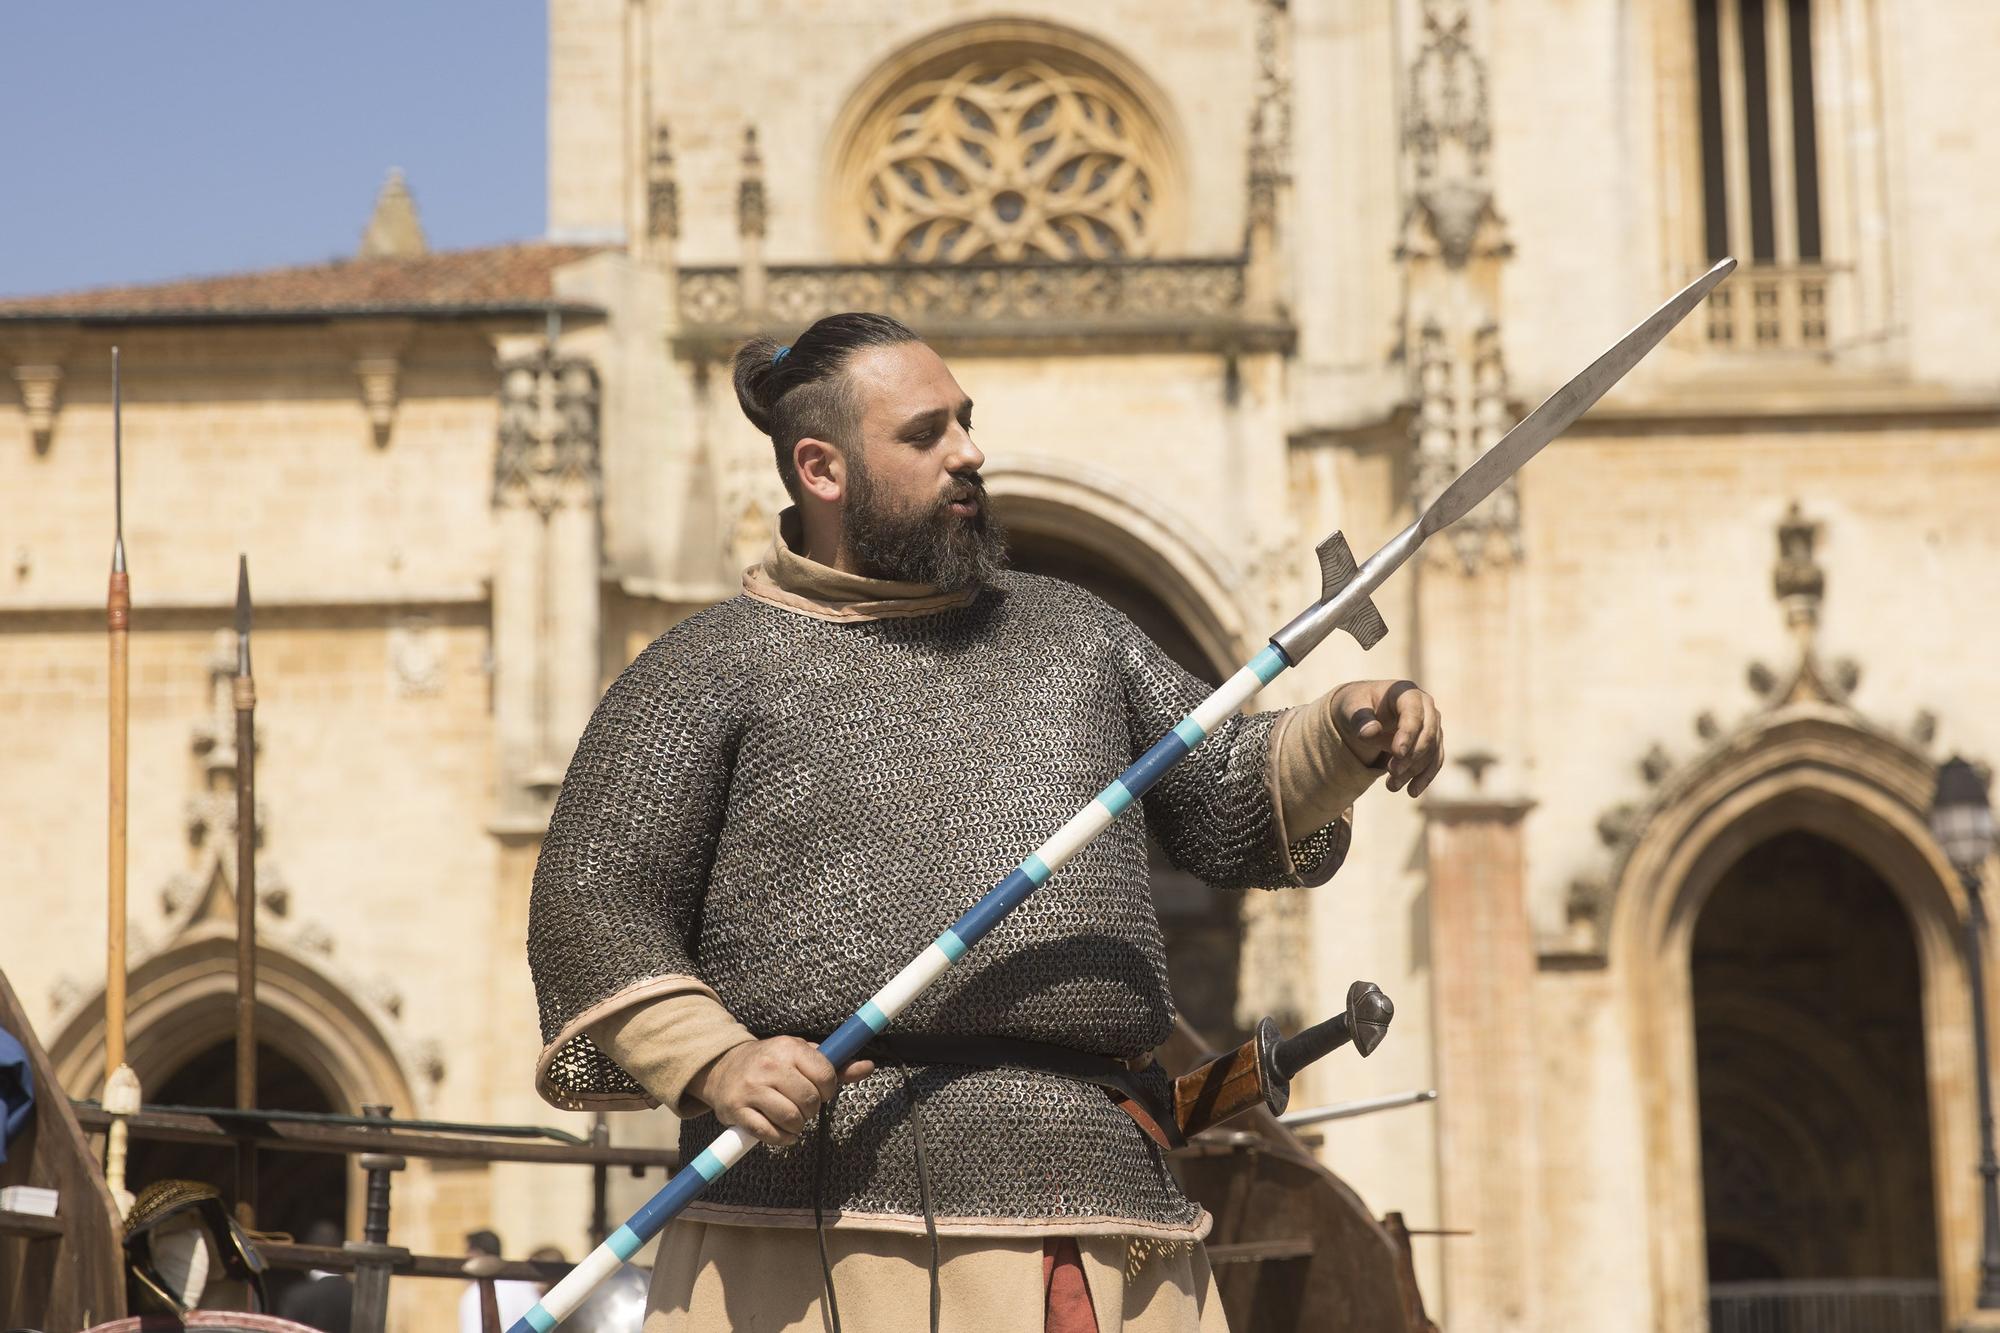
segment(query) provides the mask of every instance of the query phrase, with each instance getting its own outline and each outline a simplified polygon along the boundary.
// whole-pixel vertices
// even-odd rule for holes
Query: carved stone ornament
[[[762,158],[758,145],[756,127],[746,127],[744,147],[741,158],[742,177],[739,184],[738,205],[738,221],[739,235],[745,238],[764,238],[767,226],[767,204]]]
[[[500,410],[494,486],[494,504],[527,504],[545,517],[566,503],[595,503],[599,496],[599,388],[595,365],[582,358],[557,356],[546,345],[530,354],[501,362]]]
[[[1825,590],[1825,574],[1815,555],[1821,525],[1807,520],[1798,502],[1792,501],[1777,530],[1779,556],[1773,571],[1773,587],[1797,646],[1798,662],[1789,672],[1780,673],[1758,662],[1750,665],[1749,681],[1770,708],[1801,701],[1844,705],[1860,682],[1860,666],[1850,658],[1823,661],[1818,652],[1819,613]]]
[[[1421,13],[1423,41],[1410,66],[1402,136],[1411,178],[1403,236],[1397,251],[1407,276],[1403,352],[1412,390],[1413,505],[1422,509],[1503,435],[1514,418],[1501,332],[1498,265],[1491,262],[1510,254],[1486,169],[1490,138],[1486,65],[1470,38],[1470,21],[1462,0],[1425,0]],[[1453,562],[1468,576],[1487,564],[1510,563],[1523,555],[1517,481],[1510,476],[1487,502],[1453,526],[1448,542],[1434,543],[1424,558],[1434,566]]]
[[[1819,610],[1826,590],[1826,574],[1816,555],[1821,526],[1806,519],[1800,506],[1793,502],[1777,527],[1778,558],[1773,573],[1773,588],[1798,649],[1796,665],[1782,672],[1760,662],[1749,663],[1745,675],[1759,703],[1750,715],[1725,728],[1712,709],[1697,713],[1692,731],[1703,744],[1698,752],[1676,763],[1661,743],[1652,742],[1638,761],[1637,769],[1652,793],[1644,802],[1620,801],[1606,808],[1596,820],[1597,835],[1610,863],[1578,878],[1571,890],[1564,937],[1541,942],[1544,961],[1602,963],[1608,940],[1611,898],[1628,861],[1652,820],[1701,774],[1740,750],[1747,740],[1777,720],[1801,716],[1834,719],[1854,731],[1891,739],[1896,745],[1925,751],[1936,736],[1937,718],[1929,711],[1920,711],[1912,725],[1900,731],[1878,725],[1854,709],[1850,701],[1860,678],[1860,666],[1849,658],[1823,662],[1818,653]],[[1602,906],[1591,906],[1589,901],[1593,893],[1603,897]]]
[[[931,267],[858,265],[771,266],[763,309],[749,309],[737,268],[693,267],[678,270],[678,297],[683,328],[729,333],[748,323],[796,329],[824,315],[850,309],[882,310],[928,331],[940,324],[1102,320],[1157,331],[1162,324],[1228,320],[1241,314],[1245,287],[1245,264],[1234,258],[1032,265],[989,263]]]
[[[679,194],[668,125],[662,121],[656,125],[648,178],[648,233],[655,241],[676,241],[680,234]]]
[[[1455,361],[1444,325],[1432,318],[1419,329],[1415,339],[1413,377],[1416,403],[1410,426],[1414,455],[1414,504],[1419,511],[1427,506],[1505,433],[1511,421],[1507,375],[1497,326],[1487,322],[1472,333],[1468,366]],[[1455,560],[1464,574],[1473,574],[1485,563],[1518,560],[1523,555],[1518,487],[1510,475],[1487,501],[1450,528],[1448,543],[1437,543],[1427,558],[1434,563]]]
[[[399,383],[400,361],[395,355],[360,357],[354,365],[373,439],[377,447],[385,447],[389,442],[399,401]]]
[[[57,364],[21,364],[13,367],[13,376],[21,394],[22,408],[36,452],[44,455],[48,450],[59,405],[63,368]]]
[[[237,658],[233,633],[219,631],[207,662],[210,693],[210,711],[191,726],[190,751],[197,767],[194,788],[184,804],[184,826],[191,858],[187,867],[169,877],[160,893],[170,935],[184,934],[199,918],[220,913],[233,921],[234,886],[237,881],[238,809],[235,788],[238,759],[233,687]],[[274,893],[284,900],[285,884],[281,871],[259,855],[256,868],[260,907],[268,907]],[[255,845],[261,852],[267,812],[260,801],[254,809]]]
[[[1448,268],[1462,267],[1472,255],[1483,224],[1490,222],[1500,229],[1486,166],[1491,140],[1486,64],[1469,38],[1470,19],[1463,5],[1449,0],[1426,0],[1423,10],[1424,41],[1410,67],[1403,138],[1413,166],[1412,221],[1425,224]],[[1495,253],[1505,253],[1505,239],[1495,236]]]
[[[445,680],[445,648],[443,634],[434,618],[419,614],[402,617],[391,629],[388,636],[388,655],[393,682],[398,694],[406,698],[435,696],[442,692]]]
[[[1283,0],[1253,0],[1257,10],[1255,46],[1256,62],[1253,104],[1250,122],[1248,225],[1254,243],[1257,229],[1275,224],[1280,189],[1288,183],[1292,148],[1292,88],[1290,38],[1287,9]]]
[[[1098,259],[1145,256],[1155,251],[1165,140],[1151,113],[1130,90],[1093,64],[1060,49],[997,49],[904,83],[885,95],[867,116],[845,154],[844,191],[861,220],[865,256],[873,261],[940,262]]]

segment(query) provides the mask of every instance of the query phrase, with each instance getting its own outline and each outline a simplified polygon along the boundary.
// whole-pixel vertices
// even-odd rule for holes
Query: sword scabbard
[[[1279,1077],[1272,1056],[1278,1041],[1278,1029],[1273,1019],[1261,1019],[1255,1036],[1241,1046],[1174,1080],[1174,1114],[1183,1137],[1190,1138],[1261,1105],[1280,1114],[1289,1101],[1289,1081]]]

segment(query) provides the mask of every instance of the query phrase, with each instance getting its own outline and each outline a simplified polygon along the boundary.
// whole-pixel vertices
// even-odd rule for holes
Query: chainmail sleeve
[[[638,1084],[584,1034],[587,1026],[634,1005],[692,991],[714,993],[693,962],[693,942],[707,889],[741,728],[730,686],[742,676],[728,649],[729,633],[683,633],[676,629],[656,640],[615,681],[597,707],[572,757],[536,866],[529,912],[528,950],[544,1046],[536,1068],[537,1091],[551,1104],[567,1109],[642,1108],[653,1104]],[[728,617],[728,603],[693,618]]]
[[[1326,882],[1341,865],[1349,844],[1350,826],[1344,818],[1294,837],[1289,843],[1271,781],[1271,737],[1280,712],[1259,712],[1232,716],[1164,776],[1143,799],[1147,822],[1176,866],[1217,888],[1306,887]],[[1135,756],[1172,729],[1213,691],[1172,660],[1125,616],[1107,606],[1108,628],[1124,682],[1127,720]]]

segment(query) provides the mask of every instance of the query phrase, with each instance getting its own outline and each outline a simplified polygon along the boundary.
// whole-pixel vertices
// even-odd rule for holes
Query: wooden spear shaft
[[[256,1042],[255,1029],[256,953],[255,910],[256,903],[255,732],[254,724],[255,694],[250,655],[251,606],[246,556],[240,555],[236,609],[237,667],[231,686],[236,722],[237,867],[237,987],[235,1061],[237,1107],[243,1110],[256,1109]],[[255,1227],[256,1181],[256,1145],[246,1138],[237,1147],[237,1217],[245,1227]]]
[[[107,625],[109,648],[109,789],[107,965],[106,976],[106,1108],[115,1114],[107,1135],[106,1182],[124,1212],[132,1202],[124,1181],[128,1126],[122,1116],[138,1110],[140,1095],[136,1075],[126,1061],[127,814],[130,584],[122,538],[122,408],[118,348],[112,348],[114,436],[114,479],[115,535],[107,602]]]

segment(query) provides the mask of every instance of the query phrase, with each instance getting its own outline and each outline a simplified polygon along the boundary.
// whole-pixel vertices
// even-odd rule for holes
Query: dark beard
[[[943,592],[955,592],[992,581],[1007,566],[1004,529],[992,514],[982,480],[975,474],[959,474],[949,494],[912,513],[892,513],[880,502],[867,472],[850,463],[848,501],[843,516],[843,540],[863,575],[873,578],[929,585]],[[969,497],[977,501],[977,512],[967,518],[951,512],[950,501]]]

